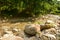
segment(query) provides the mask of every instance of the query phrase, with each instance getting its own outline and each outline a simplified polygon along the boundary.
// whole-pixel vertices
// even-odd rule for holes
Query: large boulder
[[[40,31],[40,26],[34,25],[36,24],[33,24],[25,26],[25,30],[24,31],[25,33],[30,35],[34,35],[38,32]]]

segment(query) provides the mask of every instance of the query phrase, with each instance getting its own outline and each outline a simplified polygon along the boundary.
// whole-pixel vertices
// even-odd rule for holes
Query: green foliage
[[[5,13],[6,15],[8,15],[8,13],[12,15],[15,15],[15,14],[17,15],[20,16],[22,13],[24,16],[26,14],[29,14],[25,16],[28,16],[28,15],[34,16],[35,15],[35,16],[40,14],[46,14],[47,13],[48,14],[48,13],[53,13],[53,14],[60,13],[60,2],[57,1],[57,0],[0,0],[0,12],[2,14],[2,12],[4,12],[3,14]],[[7,10],[7,11],[4,11],[4,10]],[[15,9],[15,12],[14,9]],[[13,10],[13,11],[12,11]],[[17,11],[16,11],[17,10]],[[8,11],[9,11],[9,12]],[[14,11],[14,12],[13,12]]]

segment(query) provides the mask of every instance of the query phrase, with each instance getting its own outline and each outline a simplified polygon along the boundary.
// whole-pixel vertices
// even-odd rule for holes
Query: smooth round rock
[[[30,25],[25,26],[25,30],[24,30],[26,34],[33,35],[34,35],[38,32],[40,31],[40,27],[34,24]]]

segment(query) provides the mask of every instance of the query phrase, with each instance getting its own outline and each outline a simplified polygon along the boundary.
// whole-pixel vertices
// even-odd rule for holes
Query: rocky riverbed
[[[60,40],[60,16],[56,15],[48,14],[49,15],[44,15],[40,17],[34,22],[33,23],[31,22],[20,22],[14,23],[8,22],[4,23],[6,22],[3,23],[0,23],[0,40]]]

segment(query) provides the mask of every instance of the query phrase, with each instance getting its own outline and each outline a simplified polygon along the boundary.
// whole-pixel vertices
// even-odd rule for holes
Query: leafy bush
[[[59,9],[60,7],[59,1],[58,3],[57,0],[52,1],[54,0],[0,0],[0,10],[1,16],[3,14],[8,15],[17,16],[15,15],[19,16],[23,14],[24,17],[24,15],[27,16],[36,16],[37,15],[38,16],[40,14],[46,14],[51,13],[55,14],[59,12],[60,13]]]

